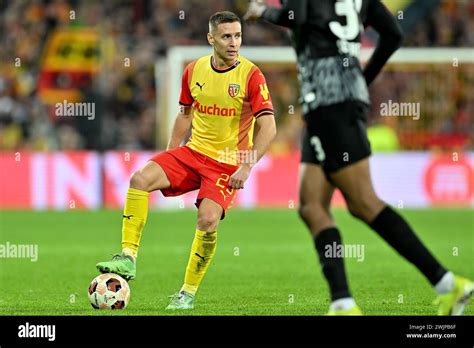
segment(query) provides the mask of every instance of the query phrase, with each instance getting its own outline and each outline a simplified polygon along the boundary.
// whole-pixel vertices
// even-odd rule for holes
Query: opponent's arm
[[[239,168],[231,177],[229,185],[231,188],[240,189],[244,188],[244,183],[248,178],[253,167],[263,156],[268,149],[270,144],[276,135],[276,126],[274,116],[273,114],[263,114],[255,120],[253,140],[253,148],[249,151],[253,151],[252,156],[247,156],[247,159],[255,159],[255,161],[250,161],[248,160],[241,164]]]
[[[169,150],[179,147],[184,139],[189,130],[190,129],[193,117],[192,114],[192,107],[180,105],[178,113],[173,127],[172,132],[167,148]]]
[[[265,5],[265,4],[259,1],[251,1],[248,8],[247,12],[244,16],[244,20],[254,20],[261,18],[266,20],[271,23],[292,29],[305,23],[307,14],[307,0],[292,0],[290,1],[285,1],[280,9]]]
[[[378,43],[374,52],[364,69],[364,75],[367,85],[368,85],[374,80],[390,57],[401,45],[403,38],[403,33],[396,19],[382,3],[378,0],[371,0],[369,4],[366,23],[365,21],[364,26],[372,26],[380,35]]]

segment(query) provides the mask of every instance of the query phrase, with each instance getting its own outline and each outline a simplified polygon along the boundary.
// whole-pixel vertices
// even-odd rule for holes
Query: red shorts
[[[197,198],[196,205],[198,208],[203,198],[208,198],[219,204],[224,209],[223,214],[221,219],[223,219],[227,210],[231,204],[236,193],[236,190],[229,187],[230,176],[239,168],[236,166],[219,162],[186,146],[183,146],[172,150],[160,153],[150,159],[160,165],[169,179],[171,185],[169,188],[160,190],[164,196],[178,196],[191,191],[198,189],[200,190]]]

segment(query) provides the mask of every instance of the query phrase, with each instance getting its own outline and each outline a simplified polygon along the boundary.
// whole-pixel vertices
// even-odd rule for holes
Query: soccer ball
[[[107,274],[102,274],[93,279],[88,290],[88,294],[91,305],[96,309],[123,309],[127,307],[130,297],[130,289],[128,283],[119,275],[112,273],[105,273]]]

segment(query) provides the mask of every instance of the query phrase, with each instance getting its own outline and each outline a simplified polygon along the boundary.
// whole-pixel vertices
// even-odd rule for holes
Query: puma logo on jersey
[[[204,82],[202,85],[198,83],[200,82],[196,82],[196,84],[200,89],[202,92],[202,89],[205,84]]]

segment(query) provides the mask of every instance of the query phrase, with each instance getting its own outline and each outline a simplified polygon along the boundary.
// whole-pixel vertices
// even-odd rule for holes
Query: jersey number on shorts
[[[217,185],[220,189],[221,188],[220,192],[223,196],[224,200],[226,200],[226,198],[232,196],[233,192],[233,189],[229,188],[226,189],[226,185],[222,184],[221,182],[229,183],[230,177],[228,174],[222,173],[220,178],[216,181],[216,187]],[[224,190],[225,188],[225,192]],[[226,194],[227,192],[227,196]]]
[[[310,139],[310,143],[314,148],[317,160],[321,162],[324,161],[325,157],[325,153],[322,147],[319,137],[315,136],[312,136]]]

